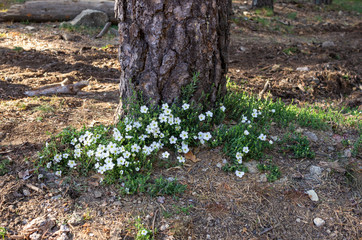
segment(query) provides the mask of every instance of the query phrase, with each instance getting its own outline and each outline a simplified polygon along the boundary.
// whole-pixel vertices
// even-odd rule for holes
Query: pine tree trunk
[[[131,96],[133,90],[141,94],[148,104],[173,103],[181,94],[181,88],[191,82],[193,73],[199,72],[199,82],[194,97],[196,101],[205,93],[208,97],[207,101],[212,103],[216,101],[218,95],[226,93],[226,80],[225,75],[227,71],[229,32],[229,26],[228,22],[231,11],[231,0],[131,0],[116,0],[115,5],[116,18],[120,21],[119,26],[120,39],[119,56],[121,69],[120,88],[121,101],[116,114],[122,114],[122,102]]]
[[[265,7],[273,9],[273,0],[253,0],[252,3],[252,7],[255,8],[263,8]]]
[[[332,4],[332,0],[314,0],[314,3],[317,5],[325,4],[328,5]]]

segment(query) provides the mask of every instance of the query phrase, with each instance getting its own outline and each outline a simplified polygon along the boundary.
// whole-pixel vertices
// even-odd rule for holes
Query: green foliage
[[[360,135],[356,142],[353,145],[352,154],[355,158],[358,154],[360,154],[362,150],[362,133],[360,130]]]
[[[148,192],[151,196],[164,195],[174,195],[183,193],[186,189],[186,186],[178,183],[176,179],[171,181],[165,179],[161,177],[159,178],[157,178],[153,184],[149,184],[148,191]]]
[[[264,171],[268,172],[266,174],[267,179],[269,182],[273,182],[280,178],[281,174],[281,170],[280,172],[279,167],[272,164],[258,164],[257,167],[260,171]]]
[[[299,49],[298,48],[293,46],[294,47],[290,47],[283,50],[284,53],[288,55],[294,55],[294,54],[299,52]]]
[[[190,102],[191,98],[195,92],[197,88],[197,85],[199,81],[199,72],[197,72],[193,74],[193,77],[191,83],[186,85],[187,86],[182,87],[181,92],[182,92],[181,97],[182,95],[182,101],[189,102]]]
[[[309,144],[310,144],[307,138],[299,133],[293,135],[288,133],[284,138],[283,143],[283,145],[282,149],[285,149],[290,150],[294,153],[294,157],[297,158],[309,158],[313,159],[315,157],[315,153],[311,150]]]
[[[336,10],[340,10],[352,12],[362,13],[362,2],[359,0],[333,0],[332,4],[323,6],[326,10],[330,11],[330,10],[334,11]]]
[[[136,240],[145,240],[154,239],[152,231],[146,228],[141,221],[140,217],[137,217],[135,221],[135,227],[137,232],[136,235]]]
[[[48,104],[44,104],[33,108],[34,111],[40,111],[44,113],[48,113],[53,112],[55,111],[53,106],[52,106]]]
[[[0,227],[0,237],[3,239],[5,239],[5,237],[7,233],[7,232],[6,228],[2,227]]]
[[[0,176],[2,176],[9,172],[8,166],[10,163],[11,162],[7,159],[3,159],[5,160],[0,160]]]
[[[259,8],[261,9],[256,9],[255,12],[258,16],[259,15],[269,17],[275,16],[274,15],[273,9],[269,8]]]
[[[297,17],[297,12],[290,12],[289,14],[288,12],[287,18],[292,19],[290,20],[295,20]]]
[[[18,46],[14,46],[14,48],[12,50],[16,52],[21,52],[25,50],[23,48]]]

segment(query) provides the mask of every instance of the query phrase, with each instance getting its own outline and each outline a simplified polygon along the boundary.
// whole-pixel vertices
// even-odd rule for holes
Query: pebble
[[[25,189],[23,191],[24,196],[30,196],[31,194],[29,190]]]
[[[99,191],[94,191],[94,194],[95,198],[100,198],[102,195],[103,194]]]
[[[304,135],[310,140],[316,142],[318,141],[318,138],[316,134],[312,132],[308,131],[304,132]]]
[[[320,178],[322,174],[323,169],[321,167],[312,165],[309,170],[312,177],[315,178]]]
[[[347,149],[345,150],[344,151],[344,156],[349,158],[350,157],[352,156],[351,149]]]
[[[309,71],[310,70],[309,67],[305,66],[306,67],[299,67],[295,70],[298,71]]]
[[[319,197],[318,196],[314,190],[310,190],[306,192],[311,200],[314,201],[319,201]]]
[[[42,237],[42,235],[36,232],[32,234],[28,237],[32,240],[40,240]]]
[[[255,161],[252,161],[244,163],[244,166],[247,167],[247,168],[249,172],[250,173],[254,174],[259,172],[257,168],[257,164],[259,164]]]
[[[69,220],[68,219],[68,224],[70,224],[74,226],[75,226],[79,225],[83,223],[83,217],[77,213],[73,213],[73,214]]]
[[[326,41],[322,43],[322,47],[325,48],[334,47],[335,45],[336,44],[332,41]]]
[[[300,223],[302,221],[298,218],[297,217],[296,222]]]
[[[37,29],[35,27],[31,26],[26,26],[25,29],[29,31],[34,31]]]
[[[325,223],[326,222],[322,219],[318,217],[313,220],[313,221],[316,226],[319,227],[323,226]]]
[[[267,182],[267,178],[266,174],[261,174],[260,177],[259,182]]]

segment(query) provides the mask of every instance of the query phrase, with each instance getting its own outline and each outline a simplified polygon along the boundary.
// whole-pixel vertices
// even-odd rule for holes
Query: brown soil
[[[77,213],[82,220],[78,225],[70,224],[70,239],[133,239],[135,235],[134,219],[138,215],[149,229],[157,229],[156,239],[358,239],[361,235],[361,155],[350,157],[347,150],[352,147],[341,144],[342,139],[355,140],[358,136],[357,130],[351,128],[323,131],[313,131],[320,141],[312,142],[312,149],[317,153],[315,159],[295,160],[289,152],[280,152],[280,145],[267,154],[282,171],[282,178],[274,183],[263,182],[262,173],[248,173],[240,180],[216,167],[225,158],[219,149],[195,149],[196,156],[202,161],[195,163],[189,162],[182,168],[160,170],[156,173],[168,177],[175,177],[187,186],[187,192],[179,197],[151,198],[147,195],[121,196],[116,186],[97,186],[92,178],[74,178],[70,176],[58,179],[51,174],[46,175],[45,180],[39,180],[32,172],[32,162],[50,134],[58,133],[67,126],[79,128],[100,123],[111,124],[118,100],[118,88],[119,66],[117,58],[117,40],[110,36],[97,40],[85,32],[71,32],[59,29],[55,23],[38,24],[0,23],[0,159],[9,159],[7,174],[0,176],[0,227],[5,227],[10,236],[24,236],[24,226],[36,217],[47,216],[55,219],[55,226],[42,232],[44,239],[57,239],[50,236]],[[291,3],[277,3],[275,8],[278,18],[269,24],[262,23],[270,17],[257,16],[237,3],[235,9],[230,56],[230,77],[234,88],[258,94],[269,79],[270,85],[264,95],[300,104],[314,103],[326,108],[347,106],[361,109],[361,27],[359,15],[352,13],[320,10],[309,4],[299,5]],[[76,95],[25,97],[24,91],[63,81],[67,78],[74,82],[88,80],[91,84]],[[325,167],[321,162],[338,161],[343,169],[355,167],[352,183],[333,167]],[[323,171],[319,179],[311,178],[309,172],[311,165],[322,165]],[[314,189],[319,197],[319,202],[312,202],[304,191]],[[271,128],[271,134],[281,138],[286,130]],[[316,227],[312,220],[317,217],[324,219],[326,223],[321,227]],[[334,47],[321,46],[327,41],[333,41]],[[42,192],[29,188],[29,184],[43,189]],[[291,12],[297,12],[297,18],[291,19]],[[296,69],[301,67],[309,67],[305,72]],[[25,29],[28,25],[36,28],[32,31]],[[26,170],[30,170],[29,177],[23,177]],[[70,36],[74,41],[64,40]]]

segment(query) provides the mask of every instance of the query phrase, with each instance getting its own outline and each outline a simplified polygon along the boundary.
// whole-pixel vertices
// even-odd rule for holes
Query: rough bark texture
[[[252,3],[252,7],[255,8],[261,8],[265,7],[273,9],[273,5],[274,1],[272,0],[253,0]]]
[[[318,5],[324,4],[328,5],[332,4],[332,0],[314,0],[314,3]]]
[[[162,102],[172,103],[180,96],[182,87],[190,83],[194,72],[199,72],[199,83],[194,97],[196,101],[204,93],[209,95],[208,101],[215,103],[218,93],[223,94],[226,90],[226,81],[225,76],[227,69],[229,34],[229,26],[228,22],[231,11],[231,0],[122,0],[116,0],[115,7],[116,18],[120,21],[119,26],[120,39],[119,56],[121,68],[120,88],[121,102],[129,97],[133,90],[143,93],[143,99],[153,104],[158,104]],[[117,112],[121,113],[122,102]]]

